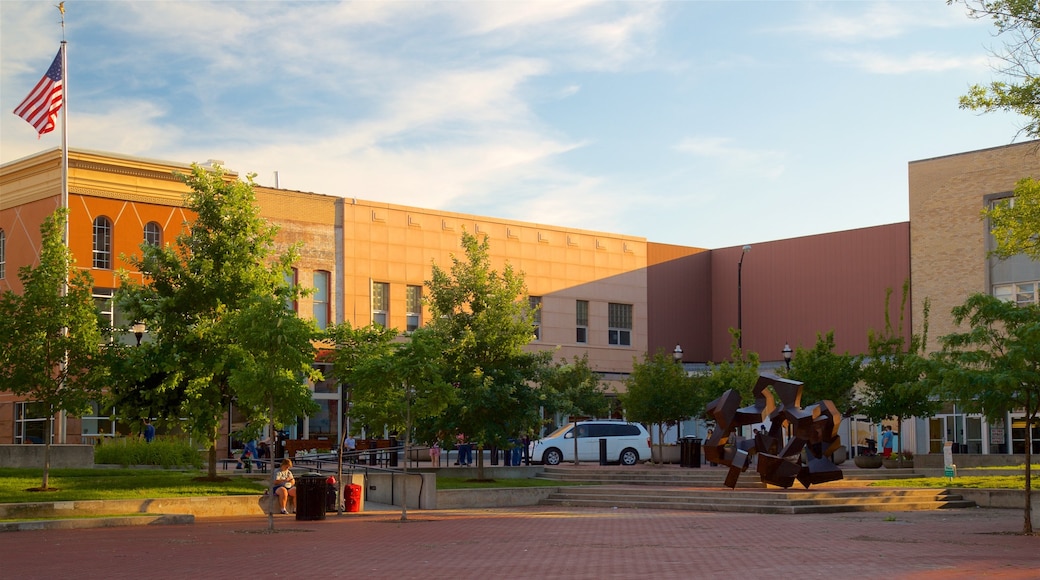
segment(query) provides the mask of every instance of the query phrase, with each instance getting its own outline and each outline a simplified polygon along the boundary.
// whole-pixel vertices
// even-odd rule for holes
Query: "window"
[[[6,235],[3,229],[0,229],[0,279],[5,279],[6,259]]]
[[[118,311],[114,299],[114,289],[108,288],[95,288],[91,289],[97,312],[99,324],[103,333],[111,330],[113,340],[117,340],[123,344],[132,345],[136,344],[136,338],[131,331],[132,322],[126,320],[124,315]]]
[[[112,222],[106,217],[100,216],[93,221],[93,268],[98,269],[112,269]]]
[[[320,329],[325,329],[328,325],[330,317],[330,308],[329,291],[330,273],[326,271],[316,270],[313,276],[313,283],[315,290],[313,301],[313,315],[315,322]]]
[[[387,328],[388,320],[389,298],[389,283],[381,282],[373,282],[372,287],[372,299],[373,323]]]
[[[632,315],[632,305],[628,304],[622,304],[610,303],[608,306],[608,342],[610,345],[631,346]]]
[[[406,289],[406,331],[410,332],[416,330],[421,324],[422,286],[409,285]]]
[[[89,405],[89,410],[81,418],[81,434],[84,443],[96,443],[99,439],[108,438],[112,438],[119,434],[117,430],[117,422],[114,418],[116,413],[112,407],[102,407],[97,401],[92,401]]]
[[[588,317],[588,301],[584,300],[576,300],[576,343],[587,343]]]
[[[298,272],[297,268],[292,268],[283,274],[286,286],[291,290],[297,287],[298,283]],[[293,294],[286,298],[286,309],[298,313],[298,303]]]
[[[542,297],[538,296],[529,296],[529,303],[533,316],[533,332],[534,340],[537,341],[541,340],[541,313]]]
[[[14,443],[19,444],[26,443],[43,444],[47,428],[46,422],[48,418],[46,414],[47,407],[43,403],[37,402],[15,402],[15,408]]]
[[[1040,303],[1040,281],[1031,281],[1009,284],[994,285],[993,289],[993,296],[1002,300],[1015,302],[1017,305],[1021,306]]]
[[[161,246],[162,242],[162,230],[160,224],[153,221],[146,224],[144,228],[144,242],[153,246]]]

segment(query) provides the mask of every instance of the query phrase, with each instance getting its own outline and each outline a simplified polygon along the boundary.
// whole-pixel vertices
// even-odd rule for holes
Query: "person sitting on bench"
[[[292,464],[291,460],[286,458],[282,460],[279,470],[275,471],[273,477],[273,489],[276,496],[278,497],[280,506],[280,513],[284,514],[288,513],[287,508],[288,500],[292,497],[295,512],[295,501],[296,493],[294,476],[291,470]]]

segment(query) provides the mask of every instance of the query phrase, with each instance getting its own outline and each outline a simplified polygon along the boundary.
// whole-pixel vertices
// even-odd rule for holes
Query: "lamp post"
[[[740,259],[738,262],[738,315],[737,325],[738,335],[738,347],[742,352],[742,341],[743,337],[742,328],[742,264],[744,257],[751,249],[751,245],[743,245]]]
[[[682,363],[683,350],[679,344],[676,345],[673,351],[673,358],[675,363],[680,364]]]
[[[785,344],[782,350],[783,357],[786,365],[787,371],[790,371],[790,368],[792,356],[792,349],[788,343]]]
[[[146,331],[146,324],[139,322],[132,325],[132,331],[136,339],[136,345],[140,346],[143,336]]]

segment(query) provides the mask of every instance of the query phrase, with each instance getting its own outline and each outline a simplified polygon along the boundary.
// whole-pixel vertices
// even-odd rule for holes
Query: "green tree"
[[[118,302],[131,320],[147,323],[150,340],[142,346],[137,374],[114,383],[115,398],[134,401],[122,394],[137,387],[135,380],[151,380],[155,387],[149,401],[171,422],[185,416],[191,435],[209,443],[209,477],[216,477],[216,442],[222,418],[233,401],[252,419],[267,417],[277,422],[308,406],[302,400],[310,394],[305,380],[321,377],[312,367],[314,349],[311,339],[317,335],[311,323],[277,310],[298,296],[300,291],[284,282],[296,254],[295,246],[279,256],[273,252],[277,228],[260,217],[251,176],[245,181],[233,180],[218,167],[210,171],[193,164],[191,174],[180,176],[190,188],[185,205],[197,216],[171,246],[142,245],[142,255],[126,258],[143,276],[143,283],[136,282],[130,274],[123,271]]]
[[[709,402],[715,400],[728,390],[733,389],[739,393],[742,401],[747,402],[752,400],[752,391],[759,378],[759,355],[754,352],[745,353],[739,346],[738,333],[735,329],[730,329],[731,337],[731,360],[720,363],[708,362],[708,373],[697,378],[696,382],[700,383],[700,390],[703,394],[702,402],[705,406]],[[703,415],[703,409],[697,413]]]
[[[966,322],[969,328],[966,332],[954,333],[940,338],[943,348],[935,357],[941,364],[937,373],[943,389],[968,411],[982,413],[992,421],[1004,420],[1007,411],[1022,410],[1026,414],[1026,425],[1033,425],[1040,412],[1040,305],[1021,306],[984,294],[974,294],[951,312],[958,326]],[[1032,534],[1031,509],[1031,447],[1028,435],[1025,450],[1025,487],[1024,534]]]
[[[834,352],[835,346],[834,334],[832,330],[825,335],[818,333],[815,345],[810,349],[797,348],[791,361],[791,370],[783,374],[788,378],[804,383],[802,398],[803,403],[814,403],[821,400],[831,400],[843,414],[850,414],[854,405],[854,391],[860,375],[860,358],[847,353],[838,355]]]
[[[551,359],[551,352],[528,353],[524,348],[533,338],[534,311],[529,304],[522,275],[507,263],[501,273],[491,269],[488,253],[488,241],[463,231],[461,239],[465,260],[452,255],[450,270],[445,270],[434,263],[432,279],[425,283],[430,292],[431,329],[439,335],[444,347],[446,378],[458,388],[458,397],[442,416],[436,426],[439,430],[463,434],[477,446],[478,479],[484,478],[482,449],[487,445],[504,446],[509,439],[538,425],[540,396],[534,381]]]
[[[864,383],[862,413],[875,423],[891,418],[896,418],[899,431],[905,418],[931,416],[938,410],[940,403],[934,396],[932,385],[926,378],[927,360],[924,355],[927,338],[929,304],[926,299],[924,307],[923,333],[912,334],[908,341],[904,335],[903,328],[909,292],[909,280],[903,286],[898,326],[894,328],[891,322],[890,307],[892,288],[887,289],[885,300],[885,328],[881,333],[871,330],[868,334],[868,354],[861,370],[861,377]],[[903,456],[900,452],[899,458],[901,464]]]
[[[45,417],[44,460],[41,490],[48,490],[53,416],[62,411],[77,415],[86,410],[89,402],[97,397],[107,368],[99,362],[102,337],[96,308],[92,296],[93,281],[87,271],[75,269],[71,254],[63,239],[68,211],[61,207],[43,221],[41,228],[41,248],[38,266],[19,268],[18,277],[24,287],[21,295],[6,290],[0,297],[0,390],[27,397],[41,406]]]
[[[404,451],[407,458],[411,447],[413,421],[439,417],[449,405],[455,402],[456,394],[454,386],[444,379],[444,346],[437,334],[425,327],[412,332],[406,341],[388,343],[389,348],[374,351],[359,361],[352,373],[352,397],[357,408],[373,411],[374,415],[366,417],[369,422],[378,420],[392,429],[403,434]],[[407,520],[406,502],[402,501],[402,520]]]
[[[394,352],[394,341],[398,335],[398,331],[374,324],[356,328],[348,321],[341,324],[330,326],[326,331],[326,337],[334,347],[327,360],[332,363],[332,373],[341,383],[347,391],[346,398],[350,404],[349,418],[351,422],[356,420],[362,424],[380,428],[391,425],[398,426],[391,416],[389,400],[379,396],[367,396],[373,389],[363,387],[359,392],[354,388],[362,378],[361,373],[378,361],[391,357]],[[347,430],[354,431],[349,425]]]
[[[985,112],[1001,111],[1012,112],[1025,116],[1029,121],[1020,131],[1033,138],[1040,137],[1040,53],[1036,49],[1037,38],[1040,33],[1040,5],[1034,0],[948,0],[948,4],[961,3],[967,8],[969,17],[977,19],[991,18],[996,30],[996,35],[1006,40],[1004,47],[991,51],[999,64],[994,67],[996,73],[1005,80],[992,81],[987,85],[974,85],[960,99],[961,108]]]
[[[697,395],[694,380],[689,377],[681,364],[677,364],[669,353],[660,351],[652,355],[647,354],[642,362],[634,361],[632,373],[626,381],[627,392],[619,396],[628,419],[649,425],[657,424],[658,434],[657,441],[658,457],[663,458],[662,449],[665,425],[673,426],[700,413],[704,403]]]
[[[580,357],[575,356],[572,361],[560,360],[551,365],[545,367],[539,380],[540,392],[544,406],[547,411],[576,417],[581,415],[595,417],[603,416],[610,410],[605,391],[598,375],[591,369],[587,353]],[[577,437],[573,438],[575,450],[574,461],[578,464]]]
[[[1034,260],[1040,260],[1040,238],[1037,234],[1040,230],[1040,182],[1032,178],[1019,180],[1014,190],[1014,197],[1000,202],[982,212],[990,221],[991,232],[996,242],[996,246],[992,253],[999,258],[1008,258],[1018,254],[1028,255]]]

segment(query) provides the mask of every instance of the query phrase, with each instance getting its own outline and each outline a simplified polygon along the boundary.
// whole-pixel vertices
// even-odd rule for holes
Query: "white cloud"
[[[680,141],[674,148],[678,151],[711,161],[718,161],[731,170],[738,170],[743,173],[756,173],[771,179],[778,179],[785,172],[785,161],[786,153],[762,149],[755,149],[737,146],[732,138],[708,137],[689,137]]]
[[[984,56],[976,56],[962,57],[936,54],[932,52],[921,52],[913,54],[896,56],[872,52],[843,52],[828,55],[828,60],[850,64],[860,69],[871,73],[896,75],[923,72],[933,73],[964,69],[980,75],[990,70],[990,60]]]
[[[885,39],[903,36],[916,30],[970,25],[962,10],[932,2],[863,2],[859,3],[837,2],[810,2],[804,4],[799,14],[800,20],[797,24],[779,27],[778,30],[846,42]]]

